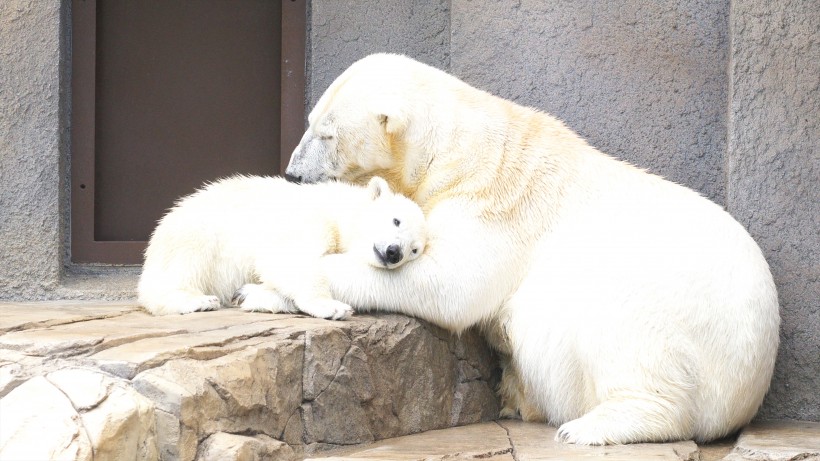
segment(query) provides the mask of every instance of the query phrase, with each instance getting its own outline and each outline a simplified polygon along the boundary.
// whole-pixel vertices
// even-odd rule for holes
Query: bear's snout
[[[384,249],[379,249],[377,245],[374,245],[373,250],[380,263],[386,267],[398,264],[403,258],[403,252],[400,245],[394,243],[389,245]]]

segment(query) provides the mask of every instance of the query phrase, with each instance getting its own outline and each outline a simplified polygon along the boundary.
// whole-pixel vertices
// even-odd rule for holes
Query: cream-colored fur
[[[424,249],[426,228],[423,214],[417,205],[405,197],[392,192],[384,179],[374,177],[366,188],[340,183],[296,185],[279,178],[238,176],[215,182],[184,198],[160,221],[146,249],[144,265],[138,288],[139,303],[155,315],[211,310],[234,304],[247,311],[284,312],[301,311],[318,318],[344,319],[353,312],[349,305],[332,299],[319,262],[326,254],[343,253],[377,270],[395,269],[420,256]]]
[[[378,271],[349,255],[332,255],[322,261],[334,296],[358,308],[404,312],[459,332],[475,324],[483,325],[499,349],[509,353],[511,362],[502,385],[503,400],[528,418],[560,425],[557,438],[569,443],[604,444],[692,439],[710,441],[737,430],[753,418],[769,386],[778,345],[779,312],[775,285],[761,251],[745,230],[721,208],[696,193],[599,152],[552,116],[482,92],[443,72],[401,56],[377,54],[358,61],[332,83],[310,114],[310,124],[286,171],[306,183],[337,179],[360,183],[377,174],[421,205],[427,216],[429,243],[424,256],[400,272]]]

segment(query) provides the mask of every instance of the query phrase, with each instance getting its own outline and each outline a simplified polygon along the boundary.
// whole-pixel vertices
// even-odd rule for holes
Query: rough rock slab
[[[89,460],[93,459],[91,442],[83,426],[79,415],[65,395],[44,377],[35,377],[15,389],[0,400],[0,455],[0,459],[8,460],[41,459]]]
[[[736,440],[736,435],[708,443],[699,445],[700,457],[700,461],[721,461],[733,450]]]
[[[541,424],[533,424],[512,420],[503,420],[498,423],[508,431],[509,438],[513,441],[515,458],[520,461],[539,460],[573,460],[603,458],[609,460],[628,461],[644,459],[680,461],[696,461],[700,459],[697,445],[691,441],[668,443],[633,444],[625,445],[603,446],[584,446],[560,443],[554,440],[556,428]]]
[[[97,460],[152,460],[158,457],[154,416],[155,404],[134,390],[127,381],[109,376],[94,369],[76,368],[64,368],[48,374],[46,378],[60,390],[71,402],[75,411],[79,413],[82,428],[85,430],[93,448],[93,458]]]
[[[659,444],[639,444],[597,447],[570,445],[554,441],[556,429],[547,425],[510,420],[502,420],[497,422],[476,424],[390,439],[364,446],[336,451],[307,458],[306,460],[345,461],[376,460],[388,461],[411,460],[458,460],[485,459],[514,461],[603,459],[612,460],[654,460],[697,461],[701,459],[698,446],[693,441]]]
[[[469,331],[458,338],[420,321],[398,315],[356,316],[351,321],[335,322],[294,315],[253,314],[232,310],[153,318],[132,305],[91,303],[86,313],[81,304],[69,303],[63,312],[55,303],[3,304],[12,315],[0,317],[0,459],[106,459],[173,460],[338,459],[345,460],[474,459],[508,461],[605,458],[610,459],[725,460],[753,460],[820,459],[820,423],[787,422],[757,423],[745,429],[736,442],[730,439],[699,447],[692,442],[599,447],[568,446],[554,441],[555,428],[510,420],[482,423],[496,418],[499,406],[493,391],[498,372],[493,355],[477,334]]]
[[[125,312],[139,310],[133,303],[97,303],[85,301],[61,301],[59,302],[24,302],[16,303],[0,302],[0,312],[4,313],[0,321],[0,334],[9,331],[71,323],[99,318],[115,317]]]
[[[4,315],[0,321],[0,404],[3,428],[0,435],[0,459],[21,455],[33,447],[46,458],[89,459],[202,460],[287,459],[305,454],[419,432],[495,419],[499,406],[493,390],[497,376],[494,356],[474,331],[456,337],[420,321],[398,315],[356,316],[349,321],[335,322],[301,316],[247,313],[231,309],[180,316],[152,317],[129,303],[89,303],[86,312],[82,303],[47,303],[3,304]],[[44,437],[40,427],[48,427],[53,436]]]
[[[513,460],[511,444],[506,429],[494,422],[490,422],[440,430],[434,430],[419,434],[395,438],[360,447],[336,451],[322,455],[306,458],[306,461],[312,460],[341,461],[375,460],[451,460],[472,459]]]
[[[757,461],[820,460],[820,423],[816,422],[784,421],[760,421],[753,423],[741,431],[733,451],[724,459],[730,461],[750,460]]]
[[[286,444],[264,435],[246,436],[219,432],[208,437],[200,446],[196,461],[221,461],[225,460],[238,461],[287,461],[292,459],[294,455],[292,449]]]
[[[744,430],[739,439],[729,438],[698,446],[692,441],[670,443],[593,447],[562,444],[553,440],[556,429],[542,424],[508,420],[501,420],[493,423],[484,423],[429,432],[385,440],[375,443],[313,455],[305,460],[322,460],[353,461],[378,459],[384,461],[427,460],[466,460],[471,459],[517,461],[542,460],[577,460],[596,459],[619,460],[660,460],[739,461],[820,460],[816,450],[820,442],[820,423],[792,421],[756,422]]]

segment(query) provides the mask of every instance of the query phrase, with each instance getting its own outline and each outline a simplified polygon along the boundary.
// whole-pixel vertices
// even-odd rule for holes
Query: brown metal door
[[[144,246],[157,221],[178,197],[192,192],[204,182],[233,174],[280,174],[304,127],[304,1],[258,0],[75,0],[73,4],[72,229],[72,258],[73,262],[141,263]]]

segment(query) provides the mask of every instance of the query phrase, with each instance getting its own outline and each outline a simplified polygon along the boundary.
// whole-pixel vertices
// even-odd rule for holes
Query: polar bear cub
[[[158,222],[145,253],[145,261],[138,287],[138,302],[154,315],[180,314],[217,309],[221,306],[235,305],[246,311],[283,312],[303,312],[318,318],[343,319],[353,313],[350,305],[332,299],[327,282],[320,271],[320,260],[326,254],[347,253],[368,264],[383,269],[395,269],[421,255],[426,243],[425,216],[416,204],[402,195],[393,193],[385,181],[378,177],[372,178],[366,188],[342,183],[298,185],[277,177],[236,176],[217,181],[182,199]]]

